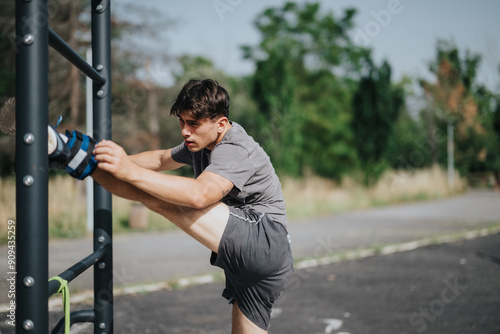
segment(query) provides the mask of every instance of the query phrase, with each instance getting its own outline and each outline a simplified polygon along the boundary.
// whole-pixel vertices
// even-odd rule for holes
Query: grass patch
[[[369,189],[349,178],[345,178],[339,183],[310,175],[300,179],[284,178],[283,183],[283,191],[287,206],[287,213],[290,219],[305,219],[320,215],[384,206],[415,201],[424,201],[446,197],[463,192],[466,188],[465,181],[456,176],[454,189],[448,188],[447,172],[438,166],[426,169],[413,171],[412,173],[397,171],[390,171],[383,175],[379,182]]]

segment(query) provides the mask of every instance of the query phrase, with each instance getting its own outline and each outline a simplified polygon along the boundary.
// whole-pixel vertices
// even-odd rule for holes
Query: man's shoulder
[[[238,123],[232,121],[231,124],[231,130],[230,128],[227,134],[229,135],[226,137],[230,138],[236,136],[249,136],[244,128]]]

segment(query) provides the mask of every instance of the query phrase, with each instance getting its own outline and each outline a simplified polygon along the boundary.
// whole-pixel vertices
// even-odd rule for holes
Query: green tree
[[[0,107],[11,97],[15,95],[15,57],[14,48],[15,44],[14,40],[15,34],[14,15],[15,17],[15,3],[12,1],[0,0],[0,5],[2,9],[0,13]],[[0,176],[13,174],[14,170],[14,156],[15,152],[14,145],[15,140],[13,136],[7,136],[0,132]]]
[[[14,38],[15,22],[14,18],[15,14],[15,3],[11,1],[0,0],[0,6],[2,7],[2,11],[0,15],[0,96],[1,98],[0,103],[3,104],[8,97],[14,96],[15,92],[15,63],[14,44],[15,46]]]
[[[360,169],[363,173],[363,183],[368,186],[374,184],[389,166],[389,162],[386,158],[386,150],[393,132],[394,125],[404,104],[404,93],[402,89],[393,85],[391,81],[391,69],[389,64],[385,61],[379,69],[370,62],[368,64],[368,74],[362,78],[352,100],[353,108],[352,128],[354,133],[354,142],[358,154],[360,165]]]
[[[496,139],[497,147],[497,154],[500,155],[500,97],[497,97],[495,103],[496,101],[496,106],[494,111],[492,115],[492,124],[493,130],[495,133],[497,140]],[[495,175],[497,186],[500,186],[500,161],[497,161],[496,167],[495,165],[493,169],[495,171]]]
[[[421,117],[414,117],[405,110],[402,110],[399,116],[394,122],[391,135],[388,141],[384,156],[385,159],[391,168],[398,170],[404,170],[412,172],[416,169],[422,168],[430,166],[432,162],[430,157],[432,153],[436,148],[437,144],[429,141],[426,132],[425,123]]]
[[[299,176],[306,167],[321,175],[339,178],[355,161],[349,124],[349,100],[354,78],[361,65],[361,60],[368,55],[368,50],[354,46],[348,32],[353,28],[354,9],[347,9],[339,19],[330,12],[323,13],[318,3],[299,4],[287,1],[281,8],[269,8],[257,17],[255,24],[261,35],[261,41],[258,46],[253,47],[247,46],[243,47],[245,58],[255,62],[256,71],[251,79],[252,87],[252,96],[257,105],[257,112],[249,129],[257,137],[271,157],[277,169],[283,173]]]

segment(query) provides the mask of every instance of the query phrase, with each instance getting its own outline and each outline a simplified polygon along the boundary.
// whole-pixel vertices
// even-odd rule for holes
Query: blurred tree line
[[[339,15],[322,10],[319,4],[287,2],[284,6],[267,8],[253,22],[261,37],[259,44],[242,46],[243,57],[255,65],[255,73],[246,77],[233,77],[216,68],[210,59],[194,55],[173,56],[164,50],[153,50],[137,45],[142,35],[155,36],[155,32],[175,28],[175,21],[131,3],[124,5],[115,4],[112,18],[113,138],[131,152],[175,146],[181,139],[176,119],[169,118],[169,110],[177,93],[186,81],[194,77],[214,79],[227,88],[231,96],[231,118],[243,126],[267,150],[279,174],[300,177],[308,173],[338,180],[347,175],[353,176],[366,185],[372,185],[389,169],[413,170],[447,162],[447,126],[452,125],[454,130],[455,166],[463,176],[478,172],[498,172],[500,163],[500,100],[498,93],[478,82],[477,70],[481,62],[481,56],[467,52],[463,55],[451,41],[437,41],[435,60],[428,66],[433,79],[406,78],[394,83],[389,62],[376,63],[369,48],[357,46],[352,39],[356,9],[348,9]],[[63,127],[85,129],[85,78],[61,56],[50,49],[50,119],[55,121],[58,115],[64,115]],[[89,10],[87,1],[50,1],[50,26],[84,56],[89,44]],[[14,1],[0,0],[3,9],[0,15],[0,104],[15,94],[15,78]],[[13,174],[14,162],[13,138],[0,134],[0,172],[2,176]],[[168,88],[157,80],[159,74],[171,78]],[[419,100],[419,109],[409,108],[408,98]]]

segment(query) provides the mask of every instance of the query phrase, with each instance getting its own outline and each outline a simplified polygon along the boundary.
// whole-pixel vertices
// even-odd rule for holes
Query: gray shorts
[[[263,330],[267,330],[269,326],[271,311],[274,303],[284,289],[293,272],[293,259],[290,248],[288,234],[282,225],[271,220],[264,214],[230,207],[230,216],[221,240],[218,253],[212,252],[210,263],[223,269],[226,277],[226,287],[222,295],[232,303],[236,301],[243,314],[251,321]]]

